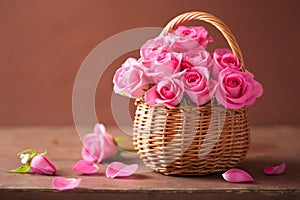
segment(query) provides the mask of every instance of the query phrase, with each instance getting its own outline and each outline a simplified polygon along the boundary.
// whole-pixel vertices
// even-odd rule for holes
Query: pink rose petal
[[[58,190],[70,190],[75,188],[78,187],[81,181],[81,178],[76,179],[74,178],[69,178],[57,177],[52,180],[52,184],[53,188],[57,189]]]
[[[106,174],[107,178],[124,177],[132,175],[137,169],[138,167],[138,165],[136,164],[127,165],[123,163],[119,162],[113,162],[107,167],[106,172]]]
[[[264,173],[268,175],[276,175],[283,174],[286,168],[286,163],[282,163],[282,164],[275,166],[268,166],[264,167]]]
[[[96,164],[89,162],[85,160],[80,160],[74,165],[73,170],[73,171],[83,174],[93,174],[97,172],[99,168]]]
[[[246,172],[244,170],[236,169],[237,168],[233,168],[229,170],[222,174],[223,177],[226,181],[234,183],[243,182],[254,182],[253,178]]]

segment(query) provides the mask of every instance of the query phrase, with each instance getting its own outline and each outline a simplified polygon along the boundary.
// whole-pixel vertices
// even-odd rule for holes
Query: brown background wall
[[[265,89],[265,94],[251,109],[252,124],[257,125],[284,124],[299,125],[300,110],[298,104],[300,100],[299,83],[300,64],[299,53],[300,18],[299,1],[295,0],[276,1],[272,0],[228,0],[222,1],[213,0],[209,1],[199,0],[188,1],[182,0],[61,0],[0,0],[0,125],[64,125],[73,123],[72,112],[72,90],[74,79],[82,61],[95,46],[108,37],[123,31],[134,28],[151,26],[162,27],[172,18],[182,12],[196,10],[206,11],[214,14],[221,18],[231,29],[236,36],[243,51],[247,66],[263,84]],[[107,124],[114,124],[110,112],[110,96],[112,88],[111,80],[113,71],[120,65],[124,58],[115,61],[101,82],[107,82],[108,87],[98,90],[96,101],[97,112],[108,113],[99,120]],[[226,44],[218,33],[212,32],[219,45]]]

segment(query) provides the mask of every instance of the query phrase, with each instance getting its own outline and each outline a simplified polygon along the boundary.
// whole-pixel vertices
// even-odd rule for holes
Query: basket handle
[[[230,30],[220,19],[213,15],[205,12],[189,12],[181,14],[173,19],[165,26],[160,35],[162,36],[165,35],[172,30],[176,29],[177,27],[186,22],[195,20],[204,21],[211,24],[217,28],[220,31],[227,41],[234,55],[241,61],[242,65],[242,71],[245,71],[244,62],[244,61],[241,50],[236,39]]]

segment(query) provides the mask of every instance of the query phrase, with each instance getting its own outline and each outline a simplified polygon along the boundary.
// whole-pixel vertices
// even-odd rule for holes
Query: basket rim
[[[137,106],[140,104],[144,104],[152,108],[162,108],[168,110],[174,110],[183,111],[188,109],[189,110],[196,110],[194,109],[201,110],[207,110],[207,108],[211,108],[213,107],[217,108],[221,108],[227,112],[233,113],[235,112],[242,111],[246,109],[248,110],[249,106],[244,106],[240,108],[235,110],[227,108],[220,104],[216,102],[214,103],[212,100],[205,104],[200,106],[195,105],[197,104],[191,103],[187,105],[186,105],[179,103],[177,106],[173,107],[169,107],[163,104],[159,104],[152,106],[146,103],[146,101],[142,98],[137,98],[134,103],[135,106]]]

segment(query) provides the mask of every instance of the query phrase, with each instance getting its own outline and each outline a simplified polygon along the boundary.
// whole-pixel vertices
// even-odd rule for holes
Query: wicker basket
[[[250,136],[249,122],[247,114],[247,106],[232,112],[213,102],[210,104],[203,106],[180,105],[179,107],[171,108],[162,105],[156,106],[150,106],[141,100],[136,100],[135,104],[137,105],[133,129],[133,141],[135,148],[143,161],[147,166],[156,171],[168,175],[200,175],[223,171],[236,166],[243,161],[249,148]],[[210,14],[202,12],[188,12],[180,15],[169,22],[162,32],[163,35],[170,31],[175,29],[183,23],[193,20],[201,20],[209,23],[213,25],[223,34],[236,57],[243,63],[243,58],[240,49],[236,40],[229,29],[221,20]]]

